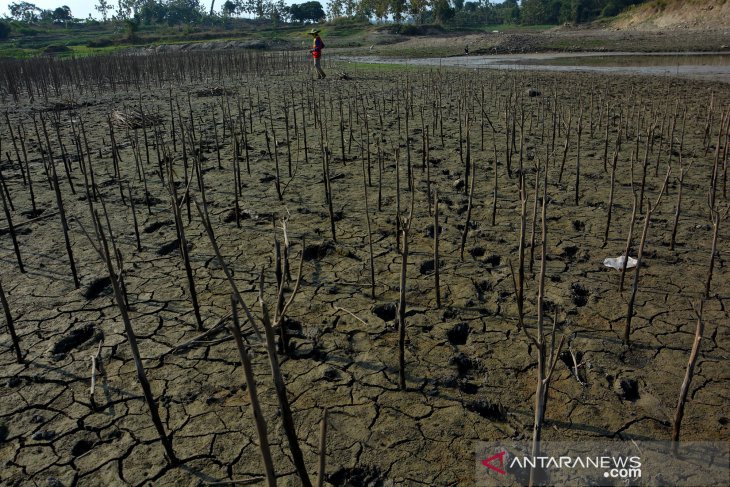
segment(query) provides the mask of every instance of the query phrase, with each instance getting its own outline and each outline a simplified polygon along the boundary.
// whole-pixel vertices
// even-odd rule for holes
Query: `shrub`
[[[11,30],[11,26],[7,23],[3,21],[0,21],[0,40],[3,40],[8,38],[10,34]]]
[[[22,28],[17,29],[20,34],[24,36],[35,36],[39,34],[39,31],[32,28],[24,27],[20,27]]]
[[[114,40],[107,38],[101,38],[97,39],[93,39],[88,41],[87,43],[87,47],[94,48],[99,48],[106,47],[110,46],[114,44]]]
[[[394,33],[402,35],[415,36],[428,35],[443,32],[443,26],[436,24],[425,24],[421,25],[409,24],[402,24],[395,26]]]
[[[63,45],[49,45],[44,48],[43,52],[47,54],[52,54],[70,52],[70,50],[67,46]]]

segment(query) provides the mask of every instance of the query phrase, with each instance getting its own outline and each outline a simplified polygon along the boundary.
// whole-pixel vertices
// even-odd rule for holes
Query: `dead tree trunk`
[[[672,447],[675,454],[677,453],[680,434],[681,423],[684,415],[685,404],[694,372],[699,353],[700,346],[704,329],[704,325],[702,315],[704,301],[700,301],[700,306],[696,309],[693,307],[697,317],[696,332],[695,330],[694,340],[689,359],[684,379],[681,386],[676,410],[673,422],[672,437]]]
[[[16,356],[17,363],[24,363],[24,359],[21,352],[19,339],[16,333],[12,316],[6,296],[0,280],[0,302],[4,310],[7,325]]]
[[[139,351],[136,337],[129,318],[121,286],[120,287],[122,269],[119,270],[120,274],[114,269],[108,244],[97,214],[92,214],[97,235],[100,242],[99,252],[106,265],[115,298],[115,301],[120,312],[135,365],[138,379],[151,415],[152,421],[156,429],[165,452],[169,464],[173,466],[179,463],[173,449],[171,440],[166,433],[159,414],[157,404],[152,393],[146,374]]]
[[[247,388],[251,404],[251,408],[257,430],[257,434],[259,441],[259,447],[265,471],[268,486],[272,487],[276,487],[276,479],[271,455],[268,440],[266,423],[262,413],[258,398],[257,387],[249,354],[249,348],[244,344],[241,333],[239,322],[237,307],[237,299],[235,295],[231,296],[233,323],[229,327],[235,339],[244,373]]]

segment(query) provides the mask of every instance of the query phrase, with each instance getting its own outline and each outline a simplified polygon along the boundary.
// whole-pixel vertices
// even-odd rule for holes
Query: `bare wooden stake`
[[[715,258],[717,251],[717,244],[720,221],[727,216],[730,207],[728,207],[722,215],[718,210],[711,209],[711,215],[713,230],[713,234],[712,243],[707,275],[705,283],[704,294],[704,299],[710,300],[711,284],[714,268]]]
[[[127,183],[128,196],[130,201],[131,210],[133,219],[133,223],[136,241],[138,251],[142,250],[137,218],[135,206],[133,197],[129,183]]]
[[[103,344],[103,339],[99,341],[98,347],[96,353],[90,356],[91,362],[91,375],[89,395],[90,402],[93,407],[95,407],[95,399],[96,377],[97,368],[101,369],[100,357],[102,344]]]
[[[440,277],[440,267],[439,244],[439,238],[440,234],[439,227],[439,205],[438,190],[437,187],[434,191],[434,271],[435,285],[436,303],[437,309],[441,308]]]
[[[700,346],[704,330],[703,313],[703,308],[704,300],[701,300],[698,307],[692,306],[697,318],[697,322],[696,327],[693,344],[683,382],[681,386],[676,410],[673,422],[672,435],[672,449],[676,455],[679,444],[681,423],[684,415],[684,410],[686,401],[699,353]]]
[[[17,241],[17,237],[8,206],[5,195],[4,191],[0,190],[0,196],[2,199],[3,207],[8,225],[7,228],[9,231],[13,245],[14,250],[18,264],[20,272],[25,274],[25,269],[23,264],[21,255],[19,245]]]
[[[669,177],[671,173],[671,169],[669,167],[662,187],[653,208],[647,201],[648,209],[646,215],[639,248],[637,255],[637,261],[635,269],[631,295],[628,302],[626,320],[624,332],[623,341],[626,346],[630,346],[630,340],[631,324],[634,311],[634,305],[636,296],[638,289],[638,284],[644,249],[649,226],[652,214],[658,206],[666,189]],[[628,261],[628,256],[625,256],[624,262]]]
[[[363,158],[362,162],[363,180],[365,207],[365,212],[366,226],[368,234],[369,258],[370,268],[371,294],[371,298],[375,300],[375,289],[376,285],[375,276],[374,260],[373,243],[369,207],[368,188],[368,184],[366,176],[366,170],[365,166],[366,162]]]
[[[319,462],[317,486],[319,487],[323,487],[326,468],[326,443],[328,410],[325,408],[322,414],[322,418],[320,424],[319,458]]]
[[[255,319],[245,302],[242,298],[231,273],[222,256],[219,248],[210,222],[205,211],[203,209],[198,201],[194,200],[197,209],[203,223],[212,246],[218,260],[228,280],[234,294],[241,305],[258,338],[261,339],[260,332]]]
[[[609,200],[607,211],[607,216],[606,227],[604,232],[603,247],[605,247],[607,243],[612,217],[614,195],[614,191],[616,175],[617,162],[621,144],[621,129],[620,129],[617,137],[616,146],[614,151],[611,169],[611,178]]]
[[[158,410],[157,403],[154,398],[142,361],[137,344],[137,340],[128,315],[127,308],[120,284],[120,278],[112,263],[109,247],[97,214],[92,214],[93,220],[100,243],[100,255],[105,262],[115,297],[115,301],[120,312],[135,365],[138,379],[151,415],[152,421],[157,431],[166,454],[168,462],[171,466],[177,465],[179,461],[174,453],[171,440],[165,431]]]
[[[406,297],[406,274],[408,259],[408,231],[404,224],[402,232],[402,241],[400,285],[398,308],[399,342],[399,385],[401,391],[406,391],[405,363],[405,353],[406,323],[405,319]]]
[[[460,249],[460,258],[463,262],[464,256],[464,251],[470,225],[473,202],[473,197],[475,182],[476,164],[471,164],[471,180],[469,190],[468,201],[464,228],[462,234]],[[467,150],[467,164],[469,160],[468,149]],[[466,139],[469,140],[468,134]]]
[[[20,342],[15,330],[14,323],[7,299],[0,280],[0,302],[4,310],[6,322],[16,356],[17,363],[25,363],[20,346]]]
[[[268,486],[272,487],[276,486],[276,478],[269,446],[266,423],[262,413],[258,398],[257,387],[253,373],[253,369],[249,355],[249,348],[243,341],[239,321],[237,307],[237,298],[235,294],[232,294],[231,299],[233,323],[229,328],[234,337],[243,369],[247,388],[251,405],[251,409],[256,427],[259,443],[259,447],[265,471]]]
[[[276,346],[274,332],[269,315],[267,307],[263,299],[263,271],[260,276],[259,297],[259,302],[262,313],[262,321],[265,333],[267,349],[271,370],[272,376],[279,405],[283,425],[292,456],[292,459],[303,487],[313,487],[307,472],[302,453],[297,436],[292,414],[287,395],[285,383],[281,373],[276,350]]]
[[[519,318],[517,326],[521,327],[523,323],[524,309],[524,288],[525,246],[526,214],[527,198],[524,178],[524,174],[520,174],[520,229],[518,251],[518,275],[516,291],[516,295]]]

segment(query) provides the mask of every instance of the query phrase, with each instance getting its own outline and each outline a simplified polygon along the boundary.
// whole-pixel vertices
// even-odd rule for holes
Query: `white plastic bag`
[[[620,271],[622,269],[625,257],[623,255],[615,258],[606,258],[603,262],[604,266]],[[625,268],[630,269],[636,267],[637,259],[629,257]]]

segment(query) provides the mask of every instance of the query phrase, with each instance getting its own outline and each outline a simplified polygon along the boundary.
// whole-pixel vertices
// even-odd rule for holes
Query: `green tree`
[[[371,0],[371,2],[373,13],[378,20],[382,22],[388,15],[390,7],[390,0]]]
[[[346,16],[350,18],[354,17],[357,13],[359,9],[359,1],[355,0],[343,0],[343,5]]]
[[[54,23],[60,23],[67,26],[67,23],[73,21],[72,13],[69,7],[64,5],[53,10],[52,17]]]
[[[106,0],[98,0],[98,4],[93,8],[100,13],[101,13],[103,21],[107,22],[108,18],[108,14],[113,8],[110,3]]]
[[[494,6],[495,12],[495,17],[499,19],[500,22],[508,24],[518,23],[520,19],[520,8],[516,0],[506,0],[502,3]]]
[[[442,24],[453,18],[455,13],[454,9],[450,5],[448,0],[434,0],[433,5],[433,14],[436,21]]]
[[[166,20],[169,25],[174,25],[196,23],[200,21],[203,18],[202,7],[199,0],[171,0],[167,5],[167,11]]]
[[[305,22],[309,21],[314,22],[319,22],[325,19],[326,16],[323,7],[319,1],[311,1],[301,4],[294,4],[290,6],[289,11],[292,21],[299,22]]]
[[[233,1],[229,0],[228,0],[221,6],[221,11],[224,17],[229,17],[235,14],[237,10],[238,6]]]
[[[536,25],[545,24],[547,20],[546,17],[546,5],[544,0],[522,0],[520,16],[522,25]]]
[[[38,20],[41,10],[35,5],[28,2],[22,1],[17,3],[12,3],[8,5],[8,9],[12,18],[25,22],[33,22]]]
[[[0,20],[0,40],[3,40],[8,38],[10,34],[11,30],[11,27],[9,23],[4,21]]]
[[[329,18],[333,20],[342,16],[343,12],[343,4],[342,0],[330,0],[327,5]]]
[[[137,33],[139,26],[138,20],[132,19],[125,19],[124,22],[125,31],[126,35],[125,36],[126,40],[132,42],[137,40]]]
[[[408,0],[408,12],[413,16],[417,23],[423,23],[423,15],[425,12],[428,5],[428,0]]]
[[[406,4],[405,0],[390,0],[390,11],[393,17],[393,20],[397,23],[402,23],[403,15],[406,11]]]

